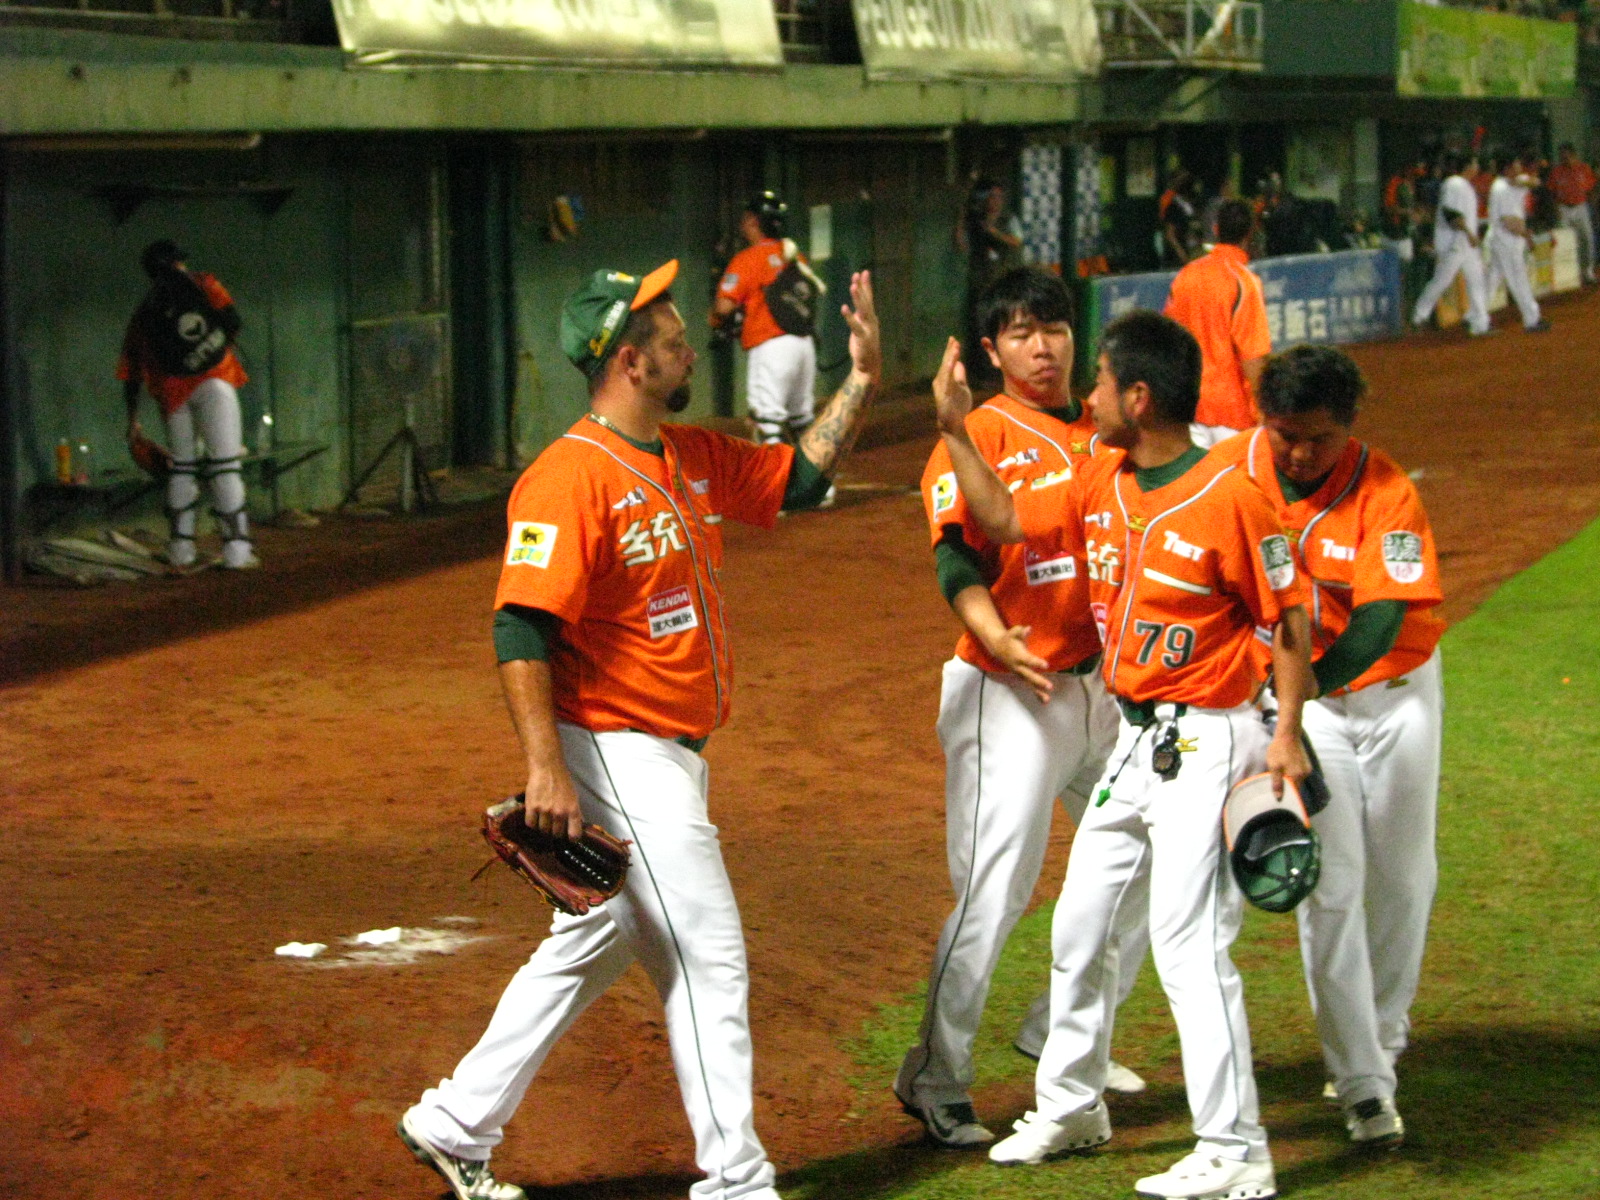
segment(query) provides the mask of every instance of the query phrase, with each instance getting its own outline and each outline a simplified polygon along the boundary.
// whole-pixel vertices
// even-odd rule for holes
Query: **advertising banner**
[[[1577,25],[1472,9],[1430,5],[1403,0],[1398,7],[1398,37],[1397,92],[1408,96],[1482,96],[1532,99],[1573,94],[1576,84]]]
[[[534,62],[578,65],[780,67],[783,61],[772,0],[333,0],[342,46],[370,65],[435,60]]]
[[[1099,31],[1093,0],[852,0],[857,33],[868,74],[877,77],[940,78],[983,76],[1063,81],[1098,71],[1100,60]]]
[[[1396,336],[1402,331],[1400,258],[1392,248],[1260,259],[1251,263],[1251,269],[1261,278],[1274,350],[1301,343],[1350,343]],[[1102,276],[1091,281],[1094,340],[1112,319],[1134,309],[1163,309],[1175,272],[1122,276]]]

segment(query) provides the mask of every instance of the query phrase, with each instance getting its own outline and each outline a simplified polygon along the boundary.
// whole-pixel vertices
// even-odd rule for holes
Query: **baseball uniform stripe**
[[[1155,569],[1146,567],[1142,569],[1143,576],[1154,581],[1159,582],[1190,593],[1204,596],[1213,594],[1214,589],[1209,586],[1197,584],[1168,575]]]

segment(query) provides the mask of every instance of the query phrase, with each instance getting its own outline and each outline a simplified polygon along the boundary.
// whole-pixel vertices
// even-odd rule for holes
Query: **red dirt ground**
[[[212,1196],[426,1197],[440,1189],[403,1154],[390,1131],[396,1114],[471,1046],[508,977],[537,941],[547,916],[522,885],[498,868],[469,883],[486,854],[474,828],[483,804],[520,784],[486,634],[502,518],[493,504],[409,522],[270,532],[263,571],[83,592],[25,586],[0,590],[0,834],[0,965],[0,1195],[102,1198]],[[750,938],[759,1128],[781,1170],[850,1150],[914,1140],[887,1096],[857,1098],[841,1045],[880,1004],[915,987],[946,906],[940,756],[933,732],[939,667],[954,641],[954,622],[934,589],[920,508],[911,492],[931,442],[927,438],[858,454],[839,510],[787,520],[775,534],[730,530],[727,576],[741,676],[734,721],[711,742],[712,796]],[[1374,391],[1361,430],[1420,476],[1440,541],[1451,619],[1600,512],[1600,422],[1591,397],[1600,365],[1600,293],[1552,304],[1556,333],[1537,339],[1512,331],[1480,343],[1443,335],[1357,349]],[[657,1000],[636,971],[585,1015],[549,1061],[495,1158],[503,1176],[570,1198],[682,1195],[693,1167]],[[329,942],[372,927],[430,925],[446,914],[476,917],[489,940],[411,966],[333,970],[273,958],[272,947],[290,940]],[[1058,885],[1069,835],[1058,829],[1040,895]]]

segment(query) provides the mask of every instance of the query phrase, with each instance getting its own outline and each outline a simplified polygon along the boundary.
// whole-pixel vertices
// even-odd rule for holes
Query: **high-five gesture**
[[[881,339],[869,271],[852,274],[850,285],[851,305],[841,306],[841,313],[850,330],[849,343],[852,371],[825,410],[799,441],[797,449],[823,474],[831,475],[854,441],[867,403],[879,385],[882,366]]]
[[[961,345],[955,337],[949,337],[940,367],[933,380],[933,391],[940,433],[964,434],[966,417],[973,409],[973,400],[964,365],[961,361]]]

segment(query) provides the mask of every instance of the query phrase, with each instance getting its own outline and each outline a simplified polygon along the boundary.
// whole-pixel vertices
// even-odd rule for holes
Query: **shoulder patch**
[[[739,282],[739,275],[731,272],[725,275],[721,284],[721,289],[726,292],[732,292],[737,289]]]
[[[1261,559],[1269,587],[1276,592],[1289,586],[1295,579],[1295,570],[1292,553],[1286,535],[1274,534],[1262,539],[1259,546]]]
[[[532,522],[513,522],[509,539],[506,565],[523,565],[547,569],[558,533],[557,525]]]
[[[1382,541],[1382,555],[1385,568],[1390,577],[1397,583],[1410,584],[1418,582],[1423,576],[1423,546],[1421,536],[1409,531],[1394,531],[1384,534]]]
[[[947,472],[937,477],[932,485],[931,492],[933,512],[935,516],[952,508],[959,492],[954,472]]]

